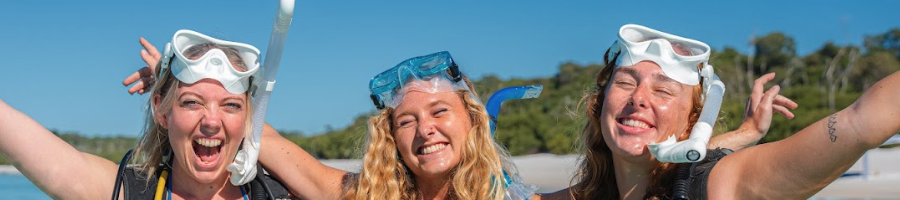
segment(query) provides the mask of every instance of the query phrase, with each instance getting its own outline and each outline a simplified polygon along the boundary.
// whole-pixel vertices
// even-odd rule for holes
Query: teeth
[[[622,122],[623,125],[634,127],[643,128],[649,128],[649,125],[643,122],[636,120],[628,119],[624,119]]]
[[[207,147],[216,147],[220,145],[222,141],[217,139],[198,138],[194,141],[196,142],[202,146]]]
[[[437,151],[442,149],[446,147],[446,144],[442,143],[437,144],[433,145],[427,147],[422,150],[422,154],[425,155],[430,154]]]

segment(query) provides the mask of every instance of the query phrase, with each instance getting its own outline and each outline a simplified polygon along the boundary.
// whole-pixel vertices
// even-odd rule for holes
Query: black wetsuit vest
[[[677,174],[672,199],[679,200],[707,200],[707,186],[710,173],[719,160],[734,151],[728,149],[718,149],[714,150],[708,150],[705,159],[699,162],[693,163],[680,164],[676,170]]]
[[[132,167],[127,167],[122,175],[124,196],[126,200],[136,200],[153,199],[156,194],[160,173],[164,167],[160,167],[152,177],[146,177],[146,174],[139,170],[136,170]],[[298,200],[299,198],[292,196],[283,184],[269,175],[262,173],[263,169],[261,166],[257,165],[259,172],[254,180],[242,186],[247,192],[249,199],[254,200]],[[165,169],[171,171],[170,169]]]

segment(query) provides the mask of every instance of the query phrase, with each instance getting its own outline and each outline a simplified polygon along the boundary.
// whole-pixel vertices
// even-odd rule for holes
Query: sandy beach
[[[876,149],[868,151],[869,167],[868,176],[860,175],[840,178],[815,195],[813,199],[900,199],[900,147],[890,149]],[[524,180],[539,187],[539,192],[553,192],[567,187],[574,173],[579,158],[575,155],[534,154],[534,155],[521,156],[513,158]],[[350,171],[356,171],[360,169],[361,162],[357,160],[325,160],[325,164],[333,167]],[[863,173],[863,158],[847,171],[850,173]]]
[[[900,147],[891,149],[875,149],[868,152],[869,168],[868,177],[863,172],[863,162],[865,158],[857,162],[848,172],[861,174],[840,178],[815,195],[813,199],[900,199]],[[513,158],[524,180],[539,187],[539,192],[553,192],[567,187],[574,173],[578,157],[574,155],[535,154],[533,155],[521,156]],[[323,160],[324,164],[337,168],[350,171],[359,171],[361,164],[361,160]],[[19,174],[18,170],[9,165],[0,165],[0,174]]]

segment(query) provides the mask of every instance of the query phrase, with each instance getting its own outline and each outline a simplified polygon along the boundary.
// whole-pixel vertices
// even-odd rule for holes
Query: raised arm
[[[279,134],[270,126],[267,123],[263,130],[262,145],[260,153],[259,162],[265,167],[267,171],[285,184],[290,190],[294,194],[303,199],[339,199],[342,193],[342,183],[348,172],[337,169],[324,165],[294,143],[286,139]]]
[[[725,157],[711,172],[709,187],[709,199],[732,199],[736,197],[759,199],[805,199],[813,195],[832,182],[848,169],[868,150],[877,147],[900,130],[900,94],[900,73],[894,73],[874,85],[850,106],[807,127],[792,136],[780,141],[769,143],[746,149]]]
[[[764,85],[775,77],[775,73],[768,73],[755,80],[750,97],[748,100],[745,110],[742,123],[736,130],[721,134],[711,138],[707,148],[713,149],[721,147],[731,149],[737,151],[754,145],[765,136],[771,124],[773,112],[777,112],[792,120],[794,115],[790,110],[798,107],[798,104],[790,99],[778,94],[775,88],[770,89],[764,93]],[[774,95],[774,98],[762,98],[768,95]]]
[[[31,118],[6,104],[4,101],[0,100],[0,154],[8,160],[33,183],[46,193],[55,199],[108,199],[112,192],[117,168],[116,164],[108,160],[86,153],[82,153],[43,127]]]

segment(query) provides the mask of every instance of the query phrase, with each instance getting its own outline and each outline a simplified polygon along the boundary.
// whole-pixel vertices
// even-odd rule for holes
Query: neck
[[[645,194],[650,181],[651,172],[653,164],[644,163],[634,163],[618,156],[613,155],[613,161],[616,181],[618,190],[620,195],[620,199],[642,199]]]
[[[451,185],[449,179],[442,178],[416,178],[416,185],[422,197],[422,199],[433,200],[449,199],[450,189]]]
[[[230,174],[224,174],[218,177],[213,181],[209,183],[202,183],[192,178],[192,176],[178,166],[176,161],[173,165],[171,171],[171,179],[168,180],[171,185],[172,199],[235,199],[242,198],[240,188],[230,184],[229,180]]]

